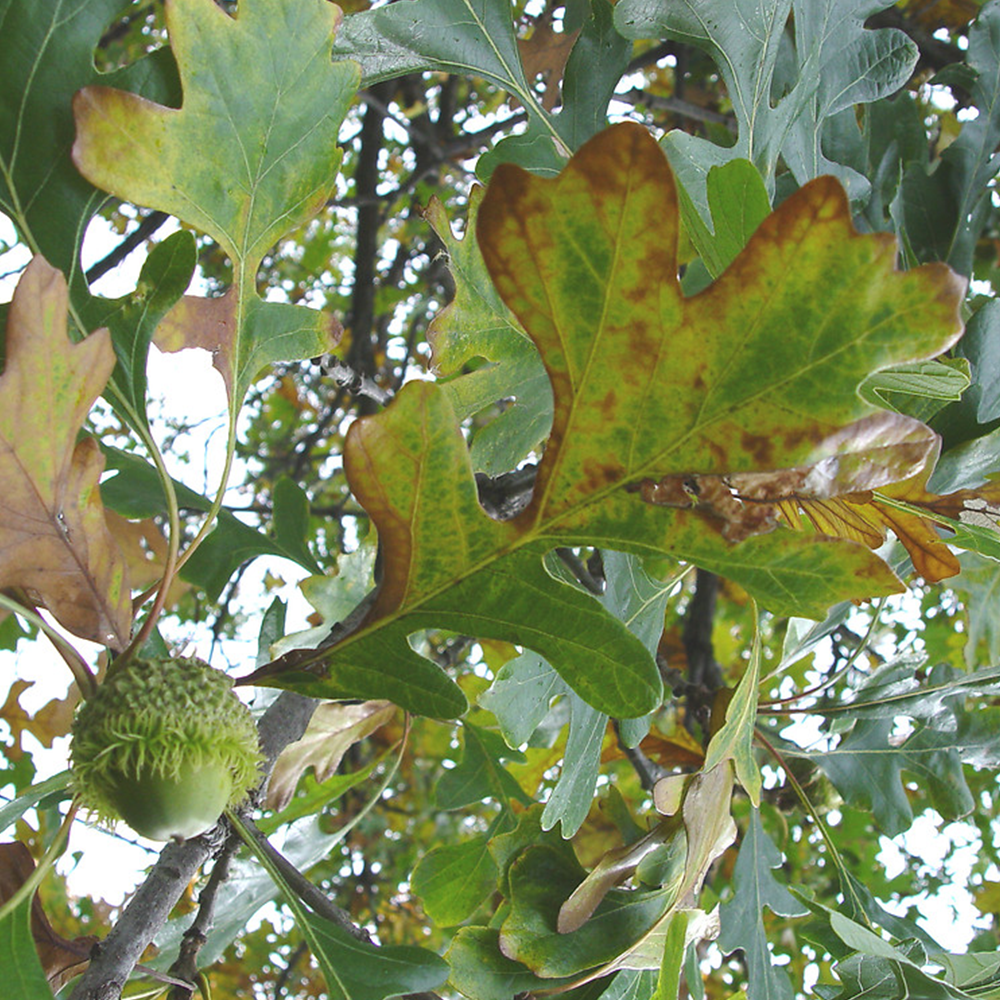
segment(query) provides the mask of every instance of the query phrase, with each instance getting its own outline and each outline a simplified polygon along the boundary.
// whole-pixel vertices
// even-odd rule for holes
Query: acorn
[[[74,789],[81,803],[107,824],[122,819],[138,834],[157,841],[188,839],[211,829],[226,808],[240,804],[259,780],[260,755],[256,727],[248,708],[235,696],[229,676],[192,657],[135,660],[120,670],[111,672],[95,694],[79,707],[72,729],[71,761]]]

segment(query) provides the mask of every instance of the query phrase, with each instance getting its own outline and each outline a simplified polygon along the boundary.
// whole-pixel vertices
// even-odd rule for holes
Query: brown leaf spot
[[[757,467],[766,468],[772,467],[774,462],[774,441],[772,437],[760,435],[756,435],[744,430],[741,434],[740,441],[741,449],[747,454],[753,457],[754,463]]]

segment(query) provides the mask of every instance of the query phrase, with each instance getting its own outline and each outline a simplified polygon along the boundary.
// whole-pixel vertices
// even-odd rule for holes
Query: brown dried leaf
[[[131,521],[112,511],[106,511],[106,518],[110,532],[121,550],[126,563],[131,584],[134,589],[141,591],[158,582],[162,577],[167,551],[167,540],[153,518],[136,521]],[[168,590],[167,607],[173,607],[190,588],[189,584],[176,575]]]
[[[530,37],[526,39],[518,39],[518,46],[525,77],[531,83],[540,75],[544,78],[545,88],[541,103],[545,110],[550,112],[560,103],[562,81],[566,63],[580,31],[556,33],[553,29],[551,11],[547,10],[539,18]]]
[[[88,935],[69,940],[62,937],[52,928],[37,893],[32,901],[31,922],[31,931],[43,969],[53,991],[57,991],[72,978],[82,973],[88,964],[91,950],[98,941],[96,936]],[[0,844],[0,905],[11,898],[31,875],[35,867],[35,863],[26,846],[19,842]]]
[[[821,535],[855,541],[874,549],[882,545],[891,529],[910,554],[916,572],[931,584],[959,573],[960,563],[937,533],[932,520],[883,506],[873,491],[959,519],[970,510],[1000,499],[1000,487],[963,491],[940,498],[925,489],[940,448],[939,436],[920,422],[886,410],[857,422],[822,441],[813,462],[793,468],[728,475],[677,474],[638,484],[642,499],[657,505],[694,509],[723,523],[723,536],[734,542],[771,531],[782,521],[799,530],[807,522]]]
[[[17,679],[11,685],[6,701],[0,709],[0,716],[9,726],[14,744],[5,750],[6,756],[12,761],[18,761],[23,755],[21,737],[23,732],[28,732],[47,748],[51,748],[54,739],[69,733],[75,709],[80,699],[79,690],[74,686],[65,698],[51,700],[35,713],[29,714],[19,703],[20,696],[28,689],[34,686],[34,682]]]
[[[723,536],[734,542],[771,531],[777,526],[782,502],[819,501],[878,488],[913,477],[932,467],[940,443],[936,434],[917,420],[884,410],[856,422],[826,437],[814,450],[807,464],[790,468],[721,475],[675,474],[662,477],[659,481],[644,480],[637,486],[642,499],[654,505],[695,509],[724,523]]]
[[[8,315],[6,334],[6,368],[0,379],[0,481],[4,489],[0,515],[0,588],[23,587],[31,600],[48,608],[63,627],[84,638],[121,649],[128,641],[131,623],[131,602],[124,559],[107,529],[97,484],[105,463],[95,440],[76,438],[92,405],[104,387],[116,362],[107,330],[99,330],[77,345],[67,340],[67,291],[64,276],[40,257],[35,257],[20,279]]]
[[[309,767],[313,768],[317,782],[322,783],[335,772],[349,747],[363,739],[392,718],[397,708],[390,702],[379,700],[353,704],[331,703],[321,704],[316,710],[302,738],[289,746],[279,756],[269,782],[265,805],[279,812],[291,800],[301,776]]]

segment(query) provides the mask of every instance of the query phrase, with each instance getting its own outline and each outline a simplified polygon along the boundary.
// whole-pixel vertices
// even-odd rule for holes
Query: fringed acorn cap
[[[227,675],[194,658],[137,660],[109,675],[96,694],[81,705],[74,722],[71,755],[75,790],[82,803],[106,823],[123,818],[135,831],[154,840],[185,839],[212,827],[224,809],[242,801],[259,780],[260,755],[256,728],[248,708],[232,693],[232,681]]]

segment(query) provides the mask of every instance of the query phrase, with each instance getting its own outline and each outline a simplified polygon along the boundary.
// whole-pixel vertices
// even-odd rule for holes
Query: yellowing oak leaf
[[[538,347],[554,390],[554,419],[529,506],[512,521],[492,522],[479,505],[466,445],[443,390],[427,382],[408,385],[384,413],[355,422],[348,435],[344,463],[352,489],[378,528],[385,570],[376,601],[357,630],[326,649],[294,651],[251,675],[254,681],[289,687],[322,697],[375,697],[390,689],[405,707],[432,714],[462,711],[458,688],[409,645],[408,637],[423,628],[443,628],[518,644],[541,654],[585,701],[614,718],[645,714],[663,697],[660,676],[647,649],[591,597],[549,575],[544,558],[556,546],[591,546],[643,555],[668,554],[721,573],[743,585],[772,613],[822,616],[829,604],[902,589],[885,563],[856,543],[820,539],[786,529],[725,535],[725,518],[704,515],[689,502],[657,507],[642,501],[642,486],[669,477],[721,477],[814,467],[880,484],[911,476],[928,458],[932,441],[922,426],[890,414],[863,433],[854,425],[876,411],[857,394],[858,383],[873,369],[939,354],[959,337],[963,282],[941,264],[898,273],[892,237],[856,233],[844,192],[832,178],[818,179],[790,197],[760,225],[744,250],[711,287],[685,299],[678,278],[679,203],[667,159],[646,130],[632,123],[609,128],[582,147],[556,180],[537,178],[507,163],[496,169],[480,208],[477,232],[485,263],[501,296]]]
[[[116,362],[107,330],[98,330],[81,343],[72,344],[67,337],[67,291],[64,277],[41,257],[35,257],[19,281],[8,314],[6,333],[6,365],[0,384],[0,588],[22,588],[32,600],[48,608],[60,624],[78,636],[122,649],[130,634],[131,604],[124,560],[107,527],[97,484],[105,462],[93,438],[76,439],[93,403],[101,393]]]
[[[330,60],[334,36],[342,15],[328,0],[241,0],[234,19],[211,0],[173,0],[166,7],[167,25],[184,92],[181,109],[164,107],[127,92],[103,86],[85,86],[73,100],[78,133],[72,156],[81,173],[92,183],[124,199],[167,212],[214,237],[234,264],[234,284],[225,296],[211,300],[186,296],[170,313],[156,339],[166,351],[198,346],[209,350],[226,383],[232,405],[237,408],[249,384],[262,368],[274,361],[310,357],[330,350],[340,333],[331,317],[305,308],[262,301],[254,289],[257,269],[266,252],[291,230],[312,218],[334,192],[341,155],[337,143],[339,128],[357,88],[360,72],[356,64]]]
[[[322,783],[335,773],[348,749],[390,720],[397,710],[389,701],[371,701],[360,704],[322,704],[317,707],[302,737],[285,748],[278,758],[268,783],[266,804],[269,809],[282,810],[287,806],[303,773],[311,766],[317,782]]]

